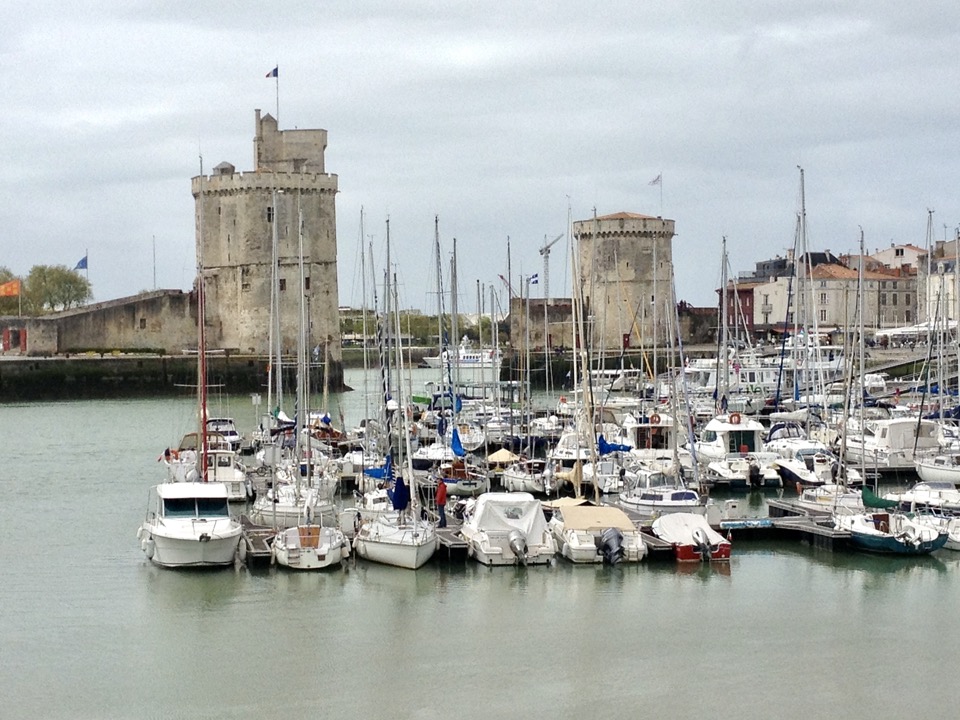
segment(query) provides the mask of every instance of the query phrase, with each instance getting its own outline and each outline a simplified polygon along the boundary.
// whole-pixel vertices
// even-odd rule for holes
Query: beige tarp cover
[[[636,527],[625,513],[618,508],[606,506],[578,505],[564,506],[561,510],[565,529],[586,530],[604,529],[614,527],[622,531],[636,531]]]
[[[491,463],[500,464],[511,463],[517,461],[520,457],[505,448],[501,448],[487,457],[487,461]]]

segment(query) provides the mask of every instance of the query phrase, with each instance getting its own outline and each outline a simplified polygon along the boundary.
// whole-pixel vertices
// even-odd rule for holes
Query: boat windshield
[[[226,498],[167,498],[163,500],[164,516],[168,518],[220,517],[229,517],[229,508]]]

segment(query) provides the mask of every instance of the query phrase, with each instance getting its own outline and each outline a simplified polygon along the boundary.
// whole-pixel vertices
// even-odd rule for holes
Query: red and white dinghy
[[[676,559],[680,562],[725,561],[730,559],[732,543],[711,527],[703,515],[692,513],[669,513],[657,518],[652,525],[653,533],[661,539],[672,544]]]

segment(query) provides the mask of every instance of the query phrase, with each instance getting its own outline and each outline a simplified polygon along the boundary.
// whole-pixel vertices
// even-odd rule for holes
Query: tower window
[[[273,206],[269,207],[267,207],[266,214],[266,219],[268,223],[269,223],[273,222],[274,218]]]
[[[304,289],[306,290],[310,290],[310,278],[309,276],[304,278]]]
[[[140,318],[139,323],[139,328],[142,329],[146,329],[146,319],[144,318]]]
[[[279,289],[281,292],[285,291],[286,287],[286,280],[284,279],[280,279],[279,282]]]

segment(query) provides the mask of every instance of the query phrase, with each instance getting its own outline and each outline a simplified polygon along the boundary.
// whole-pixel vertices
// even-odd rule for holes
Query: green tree
[[[81,305],[93,298],[90,282],[79,273],[63,265],[50,266],[38,265],[32,268],[25,282],[24,306],[29,308],[31,312],[37,314],[47,311],[62,310]]]

